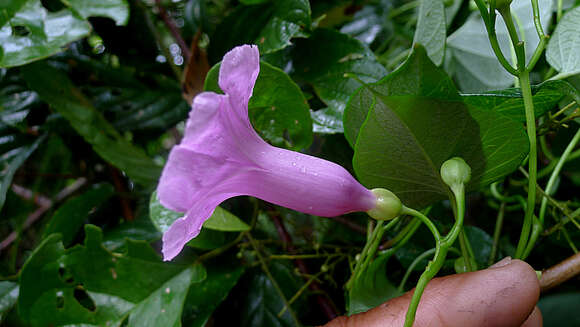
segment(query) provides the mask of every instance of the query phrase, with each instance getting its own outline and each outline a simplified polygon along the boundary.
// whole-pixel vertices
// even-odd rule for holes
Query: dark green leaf
[[[180,320],[183,303],[191,282],[196,283],[205,279],[205,271],[202,265],[182,266],[162,263],[158,255],[145,243],[129,242],[127,254],[116,254],[109,252],[101,246],[102,234],[96,226],[87,225],[85,229],[86,237],[85,244],[65,251],[58,234],[53,234],[45,239],[24,265],[20,277],[21,291],[19,299],[20,315],[33,326],[84,324],[89,325],[111,325],[118,326],[129,314],[129,323],[143,326],[142,321],[154,321],[174,322]]]
[[[3,321],[9,311],[13,308],[17,301],[19,293],[19,285],[16,283],[8,281],[2,281],[0,284],[0,323]]]
[[[282,327],[299,326],[299,322],[295,321],[287,309],[281,317],[277,315],[284,307],[284,302],[270,279],[265,273],[260,272],[252,275],[248,287],[246,300],[243,304],[242,313],[242,317],[239,326],[244,327],[263,326]],[[277,262],[273,262],[269,267],[271,273],[287,299],[293,296],[300,286],[292,272],[287,266]]]
[[[307,102],[299,87],[291,80],[289,76],[279,69],[265,62],[260,63],[260,72],[249,103],[249,113],[252,124],[260,135],[275,145],[288,147],[294,149],[302,149],[308,147],[312,141],[312,120]],[[205,84],[204,90],[222,93],[218,85],[219,65],[215,65],[209,72]]]
[[[512,119],[521,122],[525,122],[525,110],[522,96],[520,88],[512,88],[498,91],[492,91],[479,94],[461,94],[465,103],[487,110],[492,110]],[[571,85],[564,81],[557,81],[547,81],[539,85],[532,88],[535,116],[539,117],[554,108],[565,95],[569,94],[569,89]]]
[[[71,6],[56,12],[51,12],[44,8],[40,0],[27,0],[25,1],[14,1],[10,6],[0,7],[0,44],[0,67],[7,67],[23,65],[32,61],[47,57],[62,51],[67,44],[88,35],[91,30],[91,25],[85,19],[91,16],[100,16],[112,18],[119,24],[127,23],[128,13],[128,5],[126,0],[111,0],[101,1],[71,0],[66,3]]]
[[[491,48],[488,36],[479,12],[474,12],[464,24],[448,38],[447,43],[451,56],[451,62],[448,69],[456,79],[462,91],[467,92],[473,92],[502,89],[513,84],[515,78],[501,66]],[[514,0],[510,7],[514,16],[518,18],[518,25],[525,33],[526,59],[530,59],[539,41],[533,20],[531,2],[527,0]],[[498,15],[496,22],[497,37],[504,55],[511,63],[510,47],[511,43],[504,23]],[[552,1],[539,1],[541,22],[544,30],[547,30],[552,14]]]
[[[30,87],[38,93],[42,100],[47,102],[55,110],[65,117],[75,129],[93,148],[101,157],[125,172],[133,181],[146,185],[156,184],[161,169],[153,160],[146,155],[142,149],[138,148],[122,137],[119,133],[91,104],[66,75],[45,63],[35,63],[22,68],[22,72]]]
[[[72,8],[84,18],[95,17],[95,16],[106,17],[113,19],[117,25],[126,25],[129,17],[129,5],[127,0],[102,0],[98,1],[78,0],[68,0],[67,2],[70,6]]]
[[[358,313],[367,311],[375,307],[392,298],[402,295],[392,283],[387,278],[386,272],[387,266],[387,262],[392,253],[388,253],[377,256],[362,274],[359,279],[354,282],[352,288],[348,293],[348,315],[352,315]]]
[[[97,207],[101,205],[111,197],[114,192],[113,187],[109,184],[97,184],[93,189],[89,190],[83,194],[68,200],[56,211],[47,226],[44,232],[44,237],[54,233],[58,233],[62,234],[62,242],[65,246],[69,246],[74,239],[77,233],[83,225],[92,211]]]
[[[556,29],[550,38],[546,51],[546,59],[551,66],[563,75],[569,76],[580,73],[580,24],[577,23],[580,21],[580,7],[576,7],[565,14],[557,25]]]
[[[245,231],[249,230],[249,226],[237,217],[228,211],[220,207],[217,207],[212,215],[203,225],[204,228],[213,229],[213,230],[230,232],[241,231]],[[183,213],[175,212],[166,208],[160,203],[156,191],[151,194],[149,210],[150,212],[150,217],[154,225],[162,232],[166,231],[176,219],[183,217]]]
[[[578,303],[580,303],[580,295],[579,291],[574,293],[568,293],[554,294],[541,298],[538,304],[543,316],[543,326],[548,327],[576,327],[580,325],[580,315],[578,315]]]
[[[200,283],[191,285],[186,300],[184,316],[185,320],[184,325],[191,327],[203,327],[213,312],[217,307],[227,296],[232,288],[236,285],[244,270],[241,266],[234,266],[229,263],[221,262],[218,264],[211,265],[207,267],[207,278]]]
[[[491,236],[481,229],[477,227],[473,226],[464,226],[464,230],[467,237],[473,250],[475,258],[474,258],[480,268],[487,267],[489,258],[493,244],[493,240]]]
[[[190,285],[193,278],[199,279],[200,270],[194,267],[186,269],[163,284],[142,301],[135,306],[130,315],[128,326],[140,327],[145,326],[181,326],[181,315],[185,298],[189,289],[186,285]]]
[[[209,51],[211,58],[219,60],[226,52],[237,45],[251,43],[258,45],[262,54],[273,52],[289,46],[291,38],[303,36],[310,27],[311,23],[309,2],[305,0],[273,0],[272,3],[248,6],[240,6],[221,22],[212,37],[212,42]]]
[[[43,135],[35,140],[32,144],[27,145],[17,148],[5,153],[0,156],[0,164],[2,164],[2,169],[0,169],[0,176],[1,180],[0,189],[0,210],[1,210],[6,199],[6,194],[12,182],[14,175],[18,169],[36,149],[40,143],[42,143],[47,135]]]
[[[501,117],[494,113],[475,108],[468,108],[460,101],[445,101],[423,98],[385,96],[377,92],[375,96],[376,101],[360,131],[355,146],[354,167],[360,180],[369,188],[384,187],[389,189],[399,196],[405,205],[421,207],[437,200],[447,198],[449,194],[448,186],[441,180],[439,172],[441,164],[448,159],[457,156],[462,157],[472,168],[472,177],[467,189],[474,190],[484,186],[507,175],[517,168],[527,153],[528,145],[527,137],[519,123]]]
[[[296,77],[303,79],[313,85],[317,95],[333,112],[342,115],[349,97],[361,84],[351,77],[344,76],[349,73],[366,83],[373,82],[385,76],[387,72],[385,68],[377,62],[375,56],[367,47],[357,40],[346,35],[333,30],[317,29],[309,39],[297,40],[296,46],[293,50],[293,61]]]
[[[416,46],[410,57],[405,62],[402,66],[378,82],[358,89],[350,98],[344,116],[345,136],[353,148],[360,128],[367,116],[369,109],[373,104],[374,99],[372,94],[375,92],[390,96],[401,96],[408,95],[446,100],[447,99],[451,100],[458,99],[457,91],[451,79],[444,71],[433,64],[428,57],[425,49],[421,46]]]
[[[427,51],[430,59],[438,66],[442,64],[445,53],[446,35],[446,29],[445,8],[443,0],[421,0],[419,5],[417,26],[414,37],[413,43],[423,45]]]

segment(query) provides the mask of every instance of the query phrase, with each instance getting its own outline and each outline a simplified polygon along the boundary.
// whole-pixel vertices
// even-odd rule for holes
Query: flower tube
[[[259,137],[251,125],[248,115],[248,105],[259,70],[259,53],[256,46],[245,45],[233,49],[224,56],[219,73],[219,86],[226,93],[222,95],[211,92],[205,92],[195,96],[182,142],[172,149],[158,185],[158,196],[162,205],[175,211],[186,212],[184,216],[173,223],[163,236],[163,260],[170,260],[178,254],[186,243],[198,235],[203,224],[223,200],[240,195],[249,195],[282,206],[309,214],[330,217],[356,211],[367,211],[374,208],[377,202],[376,196],[360,184],[342,167],[334,163],[304,154],[271,146]]]

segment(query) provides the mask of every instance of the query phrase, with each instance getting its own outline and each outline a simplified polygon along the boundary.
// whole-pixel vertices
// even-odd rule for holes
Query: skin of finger
[[[542,315],[540,309],[536,306],[533,311],[528,318],[522,325],[522,327],[541,327],[543,326],[543,322]]]
[[[522,325],[533,310],[539,297],[539,283],[535,272],[527,263],[517,260],[512,260],[510,264],[496,268],[433,279],[426,288],[418,308],[414,327],[441,326],[461,326],[518,327]],[[406,311],[412,295],[411,291],[402,296],[391,300],[367,312],[349,317],[340,317],[330,322],[324,327],[340,327],[363,326],[373,327],[384,326],[402,326],[404,322]]]

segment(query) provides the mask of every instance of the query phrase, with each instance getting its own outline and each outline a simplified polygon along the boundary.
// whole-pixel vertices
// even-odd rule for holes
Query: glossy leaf
[[[250,43],[258,45],[261,54],[271,53],[289,47],[291,38],[305,36],[311,24],[310,5],[307,0],[274,0],[269,3],[247,6],[240,6],[223,20],[214,33],[209,51],[211,59],[217,60],[233,47],[246,43]]]
[[[269,277],[263,271],[252,275],[247,286],[247,300],[243,303],[242,316],[239,325],[241,327],[266,326],[279,327],[287,327],[300,325],[293,319],[288,309],[280,316],[277,315],[284,307],[284,303]],[[272,276],[276,281],[287,300],[293,296],[300,286],[297,282],[296,277],[288,267],[280,263],[274,262],[269,267]]]
[[[387,262],[392,253],[386,253],[376,257],[362,274],[359,279],[355,281],[350,291],[348,291],[348,315],[352,315],[358,313],[367,311],[383,303],[392,298],[402,295],[392,283],[388,279],[386,275]]]
[[[89,190],[81,195],[70,199],[61,206],[58,209],[52,217],[44,232],[45,237],[56,232],[62,234],[62,242],[65,246],[69,246],[73,241],[76,235],[90,215],[90,212],[108,200],[114,193],[113,187],[109,184],[97,184],[94,188]]]
[[[37,92],[43,101],[47,102],[55,110],[65,117],[76,131],[86,140],[101,157],[125,172],[129,177],[140,184],[149,185],[156,184],[161,168],[139,148],[135,146],[121,136],[119,132],[96,110],[85,96],[77,89],[66,75],[45,63],[35,63],[22,68],[24,77],[31,88]]]
[[[420,46],[416,46],[408,59],[397,69],[376,83],[361,87],[350,97],[344,116],[345,135],[350,144],[354,146],[360,128],[367,116],[369,110],[373,104],[373,92],[377,92],[389,96],[403,96],[407,95],[440,99],[458,99],[457,91],[451,79],[444,71],[433,64],[430,60],[424,47]]]
[[[525,110],[522,96],[520,88],[511,88],[497,91],[491,91],[478,94],[462,94],[463,101],[467,104],[475,106],[483,109],[492,110],[516,121],[525,122]],[[571,85],[564,81],[547,81],[539,85],[532,88],[535,117],[539,117],[554,108],[565,96],[569,94]]]
[[[119,24],[126,24],[128,17],[128,3],[124,0],[89,1],[85,0],[72,0],[67,3],[71,6],[56,12],[51,12],[44,8],[40,0],[29,0],[25,1],[15,1],[12,5],[0,9],[4,11],[0,23],[0,67],[19,66],[35,60],[42,59],[62,51],[67,44],[88,35],[92,27],[86,19],[90,16],[99,16],[112,18]]]
[[[493,240],[491,236],[483,230],[475,226],[464,226],[464,230],[467,237],[471,245],[474,253],[474,258],[477,263],[479,268],[487,267],[489,258],[492,248],[493,244]]]
[[[187,296],[184,308],[184,325],[192,327],[203,327],[206,323],[211,315],[218,306],[228,295],[231,289],[236,285],[245,270],[240,266],[234,266],[229,263],[219,262],[219,264],[215,264],[207,267],[207,277],[204,281],[192,285]]]
[[[376,59],[373,53],[359,41],[339,32],[327,29],[318,29],[307,39],[297,40],[296,46],[293,50],[293,61],[296,77],[311,84],[319,98],[334,112],[343,115],[349,96],[362,84],[351,77],[344,76],[350,73],[367,84],[386,76],[386,70]]]
[[[157,75],[147,72],[136,71],[136,68],[127,66],[116,67],[82,56],[69,55],[64,57],[63,61],[74,62],[74,74],[91,77],[83,87],[84,94],[91,99],[95,107],[106,116],[116,129],[122,131],[145,131],[164,132],[186,118],[190,107],[180,94],[182,90],[177,82],[167,78],[161,78]],[[95,79],[104,86],[93,86]]]
[[[265,62],[260,62],[260,72],[249,103],[249,114],[253,126],[264,139],[277,146],[290,148],[298,150],[308,147],[312,141],[312,120],[307,102],[299,87],[291,80],[289,76],[279,69]],[[219,65],[215,65],[208,73],[205,84],[205,90],[219,93],[223,93],[218,85]]]
[[[313,132],[321,134],[328,134],[343,133],[344,131],[343,123],[342,118],[342,114],[338,112],[332,108],[326,108],[311,112],[311,116],[313,121]]]
[[[162,263],[159,256],[145,243],[129,242],[127,254],[113,254],[101,246],[102,236],[101,231],[95,226],[88,225],[85,229],[86,237],[85,244],[65,251],[58,235],[53,234],[46,238],[26,262],[20,276],[21,290],[19,301],[20,315],[33,326],[82,324],[91,325],[109,325],[118,326],[129,314],[129,325],[145,321],[152,322],[158,321],[171,322],[179,321],[184,300],[190,284],[202,281],[205,277],[205,271],[202,265],[182,266]]]
[[[0,210],[1,210],[6,199],[6,195],[12,182],[14,175],[18,169],[26,160],[46,138],[46,135],[43,135],[30,144],[19,147],[5,153],[0,156],[0,164],[2,164],[2,168],[0,171],[0,178],[1,182],[0,187]]]
[[[576,7],[565,14],[557,25],[556,29],[550,38],[546,51],[546,58],[549,64],[561,74],[567,76],[580,73],[580,24],[577,23],[580,21],[580,7]]]
[[[420,44],[424,46],[430,59],[438,66],[442,64],[445,53],[446,35],[445,5],[443,0],[421,0],[419,5],[417,26],[415,32],[413,43],[416,44]]]
[[[9,311],[13,308],[17,301],[19,293],[19,287],[18,283],[7,281],[2,281],[0,284],[0,323],[3,321]]]
[[[203,225],[204,228],[227,232],[246,231],[250,229],[248,225],[236,216],[221,207],[216,207],[216,209],[212,215]],[[153,223],[161,232],[165,232],[175,220],[182,217],[184,213],[179,213],[165,208],[159,201],[157,197],[157,193],[153,192],[150,199],[149,207],[150,217]]]
[[[513,84],[515,78],[505,70],[498,61],[490,45],[487,33],[479,12],[474,12],[464,24],[448,38],[447,43],[448,47],[451,51],[451,61],[448,71],[452,71],[461,90],[465,92],[485,91],[505,88]],[[525,33],[526,59],[530,59],[539,41],[533,20],[531,2],[527,0],[514,0],[510,6],[513,14],[517,17]],[[510,61],[510,42],[507,30],[499,14],[496,20],[497,37],[504,56]],[[543,28],[546,32],[552,15],[552,1],[539,1],[540,15]]]

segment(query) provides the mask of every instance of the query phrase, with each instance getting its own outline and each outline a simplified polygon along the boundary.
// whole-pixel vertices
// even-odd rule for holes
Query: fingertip
[[[542,327],[543,325],[543,318],[540,309],[536,306],[535,305],[534,309],[530,315],[521,327]]]

